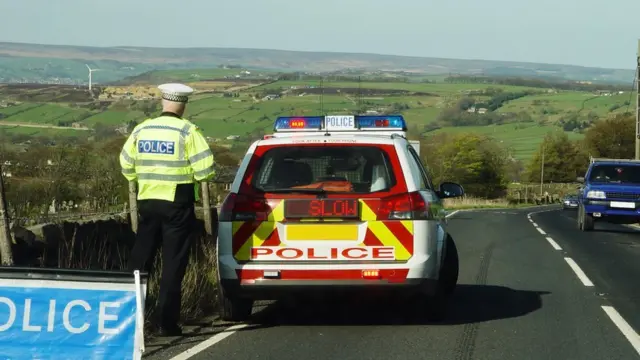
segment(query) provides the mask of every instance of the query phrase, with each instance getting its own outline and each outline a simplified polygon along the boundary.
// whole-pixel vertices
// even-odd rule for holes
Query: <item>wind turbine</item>
[[[85,64],[85,65],[89,71],[89,90],[91,93],[92,87],[92,72],[101,70],[99,69],[92,69],[88,66],[90,65]]]

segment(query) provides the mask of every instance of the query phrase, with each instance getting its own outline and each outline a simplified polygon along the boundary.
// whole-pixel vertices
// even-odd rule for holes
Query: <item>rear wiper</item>
[[[295,193],[316,194],[325,194],[328,192],[327,191],[323,189],[305,188],[300,189],[290,188],[283,188],[279,189],[264,189],[263,191],[267,193],[280,193],[284,194],[289,193]]]

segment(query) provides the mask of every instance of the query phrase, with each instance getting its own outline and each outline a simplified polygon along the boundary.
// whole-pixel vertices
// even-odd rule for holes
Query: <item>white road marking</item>
[[[601,306],[602,308],[612,321],[616,325],[640,356],[640,335],[634,331],[634,330],[614,308],[610,306]]]
[[[538,227],[538,224],[534,222],[532,222],[533,226]]]
[[[566,257],[564,259],[568,264],[577,276],[584,286],[591,287],[595,286],[594,285],[574,260],[570,258]]]
[[[541,228],[537,227],[536,226],[536,230],[542,234],[542,235],[546,235],[546,231],[545,233]]]
[[[228,337],[236,332],[236,331],[248,326],[247,324],[239,324],[230,327],[226,329],[221,332],[214,335],[208,339],[189,349],[181,353],[170,359],[171,360],[185,360],[190,358],[212,346]]]
[[[550,237],[546,237],[546,239],[551,245],[555,250],[562,250],[562,248]]]
[[[530,217],[529,220],[531,223],[534,223],[532,219]]]
[[[456,210],[450,213],[445,216],[447,218],[452,216],[460,211],[461,210]]]

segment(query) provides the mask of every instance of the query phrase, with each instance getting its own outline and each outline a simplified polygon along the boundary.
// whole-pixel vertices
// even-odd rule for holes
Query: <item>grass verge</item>
[[[446,199],[443,202],[445,209],[450,210],[476,209],[491,208],[522,208],[557,203],[557,201],[552,201],[537,203],[518,203],[505,198],[491,199],[478,198],[469,196],[464,196],[466,197]]]

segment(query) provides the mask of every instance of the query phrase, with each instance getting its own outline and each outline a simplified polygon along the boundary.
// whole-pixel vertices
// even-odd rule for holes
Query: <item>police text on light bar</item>
[[[329,115],[325,116],[302,116],[278,117],[275,123],[274,132],[303,132],[318,131],[316,132],[328,131],[332,132],[361,130],[370,131],[388,131],[392,130],[407,131],[406,123],[402,115],[390,115],[386,116],[382,115],[365,116],[341,115]]]

